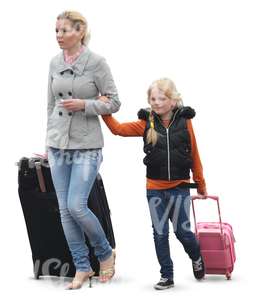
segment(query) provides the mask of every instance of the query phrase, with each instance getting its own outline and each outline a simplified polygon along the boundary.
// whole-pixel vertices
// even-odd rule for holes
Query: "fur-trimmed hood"
[[[188,119],[192,119],[196,114],[195,110],[189,106],[184,106],[180,108],[176,108],[173,110],[174,114],[177,110],[178,111],[176,116],[181,117]],[[148,120],[151,112],[151,108],[146,108],[144,109],[140,109],[137,114],[139,119]],[[153,113],[155,114],[154,111]]]

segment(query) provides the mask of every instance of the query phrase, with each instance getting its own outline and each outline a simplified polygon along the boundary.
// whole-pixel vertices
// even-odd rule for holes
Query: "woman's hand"
[[[61,101],[62,106],[69,111],[77,111],[84,110],[85,108],[85,101],[81,99],[66,99]]]
[[[48,152],[43,153],[45,154],[33,153],[33,154],[38,157],[45,159],[48,159]]]
[[[63,107],[69,111],[77,111],[84,110],[85,108],[85,101],[81,99],[64,99],[66,100],[61,100],[61,103]],[[99,96],[97,99],[106,103],[110,102],[110,99],[106,96]]]

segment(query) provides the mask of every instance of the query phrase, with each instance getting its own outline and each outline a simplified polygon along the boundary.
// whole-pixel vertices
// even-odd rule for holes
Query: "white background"
[[[41,299],[55,295],[83,297],[129,298],[134,296],[197,299],[245,296],[253,292],[258,292],[259,244],[259,152],[258,139],[260,51],[259,36],[260,23],[258,1],[212,1],[208,0],[190,1],[159,0],[155,1],[99,1],[10,1],[1,3],[1,158],[1,242],[0,246],[1,256],[1,294]],[[138,109],[147,106],[146,97],[147,88],[153,80],[167,76],[174,80],[185,104],[194,107],[197,113],[193,122],[209,192],[220,196],[223,220],[233,224],[236,240],[237,259],[232,281],[227,281],[224,276],[207,276],[203,282],[196,282],[193,277],[190,261],[171,231],[171,246],[175,269],[175,288],[164,292],[155,292],[151,286],[160,278],[153,242],[151,224],[145,194],[145,168],[142,162],[142,138],[126,138],[113,136],[102,123],[105,138],[104,159],[101,170],[111,210],[117,245],[117,267],[115,279],[107,285],[95,284],[95,288],[89,290],[87,285],[75,292],[64,291],[65,282],[57,280],[33,280],[31,252],[17,191],[17,168],[14,163],[24,156],[32,156],[33,152],[43,152],[46,126],[47,84],[48,67],[50,59],[60,51],[55,39],[55,17],[66,8],[80,11],[88,20],[92,35],[89,47],[106,58],[114,77],[122,104],[121,109],[115,116],[120,122],[135,120]],[[202,220],[216,220],[215,202],[198,203],[198,213]]]

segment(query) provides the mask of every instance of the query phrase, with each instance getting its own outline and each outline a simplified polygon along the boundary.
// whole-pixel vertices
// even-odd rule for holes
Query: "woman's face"
[[[82,29],[79,31],[72,27],[72,22],[71,24],[70,20],[64,19],[58,19],[56,23],[56,38],[59,45],[61,49],[69,49],[74,47],[79,44],[83,36]]]
[[[152,110],[156,113],[161,116],[165,116],[165,115],[169,114],[176,105],[176,100],[171,99],[166,96],[162,91],[155,87],[155,88],[152,89],[151,92],[149,100],[149,104],[151,105]]]

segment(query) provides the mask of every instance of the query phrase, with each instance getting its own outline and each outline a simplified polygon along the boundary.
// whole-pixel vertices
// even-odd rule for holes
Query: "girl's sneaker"
[[[205,275],[205,268],[202,256],[200,256],[198,260],[194,261],[192,261],[192,265],[193,269],[194,277],[199,280],[203,279]]]
[[[174,287],[174,283],[172,279],[165,278],[161,278],[159,282],[158,283],[154,285],[154,288],[157,290],[162,290],[167,289],[173,287]]]

